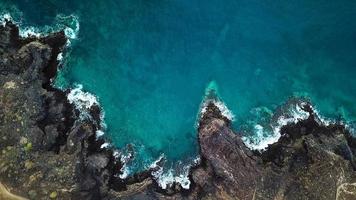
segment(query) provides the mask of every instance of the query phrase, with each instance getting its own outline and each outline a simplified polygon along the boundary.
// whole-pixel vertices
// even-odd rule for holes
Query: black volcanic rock
[[[309,113],[309,118],[294,124],[289,124],[281,128],[282,137],[263,152],[250,151],[243,142],[240,135],[232,130],[230,120],[222,115],[219,109],[211,101],[207,106],[199,121],[198,136],[201,160],[199,165],[193,167],[190,172],[191,187],[187,191],[177,184],[166,190],[160,189],[151,174],[154,168],[134,175],[123,180],[119,178],[123,164],[120,159],[113,156],[113,149],[100,147],[106,140],[96,138],[95,132],[100,128],[100,107],[96,105],[90,109],[91,119],[79,120],[79,111],[67,101],[67,93],[52,87],[50,83],[57,71],[58,65],[57,57],[67,41],[63,32],[54,33],[40,38],[33,37],[21,38],[17,26],[9,22],[0,28],[0,199],[6,199],[10,197],[1,184],[5,184],[8,191],[30,199],[49,199],[50,197],[60,199],[219,199],[279,199],[325,199],[348,200],[356,199],[356,181],[355,164],[356,141],[343,124],[323,124],[308,103],[302,109]]]
[[[112,170],[104,169],[113,158],[111,150],[101,150],[100,154],[94,154],[89,151],[89,146],[98,146],[91,138],[95,137],[95,131],[99,128],[96,123],[88,121],[77,122],[78,117],[74,108],[68,101],[66,93],[51,86],[51,80],[57,71],[58,66],[57,55],[62,52],[67,40],[63,32],[54,33],[41,38],[32,37],[26,38],[20,38],[17,26],[9,22],[4,27],[0,26],[0,122],[0,182],[12,191],[30,199],[48,199],[51,193],[55,193],[59,199],[71,199],[75,197],[82,199],[82,194],[89,193],[88,199],[96,199],[101,196],[101,188],[105,185],[103,179],[109,180]],[[116,163],[116,167],[121,166]]]
[[[208,195],[216,194],[215,198],[226,199],[238,198],[239,199],[252,199],[257,183],[261,176],[261,170],[257,164],[261,158],[256,157],[244,144],[241,138],[230,129],[229,122],[220,113],[215,105],[211,103],[207,106],[207,113],[202,117],[203,123],[200,124],[199,131],[200,155],[205,167],[193,171],[193,181],[200,186],[202,191],[209,191]]]
[[[203,118],[205,125],[199,127],[199,137],[201,149],[201,154],[206,166],[193,172],[193,180],[204,191],[202,197],[217,199],[355,199],[356,195],[354,163],[355,151],[354,145],[355,140],[345,126],[338,124],[323,125],[309,105],[304,108],[309,114],[309,118],[296,123],[284,126],[281,130],[282,136],[277,143],[270,145],[267,150],[261,153],[253,153],[245,147],[239,135],[232,132],[220,115],[211,116]],[[212,112],[215,108],[207,108]],[[195,172],[199,174],[194,176]],[[214,105],[207,106],[214,107]]]

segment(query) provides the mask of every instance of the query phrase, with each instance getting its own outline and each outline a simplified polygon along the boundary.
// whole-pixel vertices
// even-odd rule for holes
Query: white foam
[[[233,113],[228,108],[224,102],[219,98],[218,90],[218,86],[216,82],[211,80],[205,90],[205,96],[202,103],[201,102],[200,111],[198,116],[197,124],[198,124],[201,118],[205,114],[207,110],[207,106],[211,103],[213,103],[220,111],[222,115],[231,121],[233,121],[235,117]]]
[[[280,134],[277,130],[274,135],[269,136],[265,136],[264,133],[264,129],[261,125],[257,124],[254,127],[254,136],[253,138],[243,137],[242,139],[247,146],[251,149],[258,150],[262,150],[267,148],[269,144],[271,144],[277,142],[281,135]]]
[[[354,125],[349,124],[345,124],[345,128],[350,131],[350,132],[354,137],[356,134],[356,130]]]
[[[227,107],[225,103],[219,100],[208,99],[202,104],[200,114],[201,118],[205,114],[207,110],[207,105],[208,107],[209,103],[213,103],[220,111],[222,115],[231,121],[234,121],[235,116]]]
[[[103,109],[101,109],[100,114],[100,124],[101,130],[104,134],[105,132],[105,131],[107,128],[107,126],[105,122],[105,113]],[[97,103],[99,104],[98,101]]]
[[[122,155],[121,153],[121,157],[120,160],[123,164],[123,165],[120,170],[121,174],[118,176],[122,179],[123,179],[127,178],[130,174],[130,170],[128,166],[127,165],[127,161],[128,163],[130,159],[131,161],[132,155],[133,154],[129,153],[126,155]]]
[[[252,137],[242,137],[242,139],[248,148],[255,150],[265,150],[268,146],[269,145],[274,143],[278,141],[281,136],[281,132],[280,132],[282,127],[289,124],[295,124],[299,121],[308,119],[309,115],[310,114],[302,109],[302,107],[306,104],[304,103],[300,103],[289,109],[288,110],[286,114],[285,112],[282,116],[278,117],[277,123],[273,125],[271,125],[272,131],[265,130],[265,128],[257,123],[254,127],[254,136]]]
[[[190,187],[191,181],[189,180],[189,176],[190,168],[194,165],[198,164],[200,162],[200,158],[199,157],[195,159],[194,158],[193,165],[185,165],[179,174],[176,174],[176,173],[172,168],[168,169],[169,170],[165,172],[164,168],[162,166],[158,166],[158,164],[163,158],[164,160],[164,154],[162,154],[157,160],[153,162],[150,166],[151,169],[156,169],[156,170],[152,172],[152,175],[155,179],[158,184],[162,189],[166,189],[170,187],[175,183],[180,185],[183,189],[189,189]]]
[[[8,13],[4,13],[6,14],[0,15],[0,24],[4,27],[6,25],[6,21],[13,21],[13,20],[10,14]]]
[[[57,61],[62,61],[63,59],[63,53],[62,52],[58,54],[57,57]]]
[[[21,26],[21,23],[14,20],[9,13],[4,13],[6,14],[0,15],[0,24],[5,27],[6,21],[10,21],[17,25],[19,28],[19,35],[24,38],[31,37],[41,37],[46,36],[51,33],[56,32],[63,30],[67,38],[68,38],[66,46],[70,46],[71,42],[71,40],[74,40],[78,38],[78,36],[80,28],[79,19],[77,16],[73,15],[66,16],[62,15],[57,15],[55,20],[55,24],[50,26],[45,26],[40,28],[31,26],[27,26],[25,27]],[[69,18],[72,20],[72,26],[67,26],[68,22],[62,22],[65,20]]]
[[[79,23],[77,20],[76,24],[76,28],[74,29],[68,27],[67,26],[64,30],[65,35],[69,38],[72,39],[77,39],[79,31]]]
[[[321,125],[329,126],[331,124],[335,123],[335,121],[326,118],[321,115],[320,114],[318,110],[314,108],[312,108],[314,112],[317,117],[317,122]]]
[[[129,175],[131,173],[129,169],[125,164],[121,169],[120,168],[121,174],[118,176],[122,179],[126,179]]]
[[[107,148],[111,145],[108,143],[104,143],[99,147],[103,149],[103,148]]]
[[[233,113],[231,113],[233,112],[229,110],[224,102],[220,101],[215,101],[213,102],[215,106],[217,106],[223,116],[224,116],[231,121],[233,121],[235,117]]]
[[[174,177],[174,181],[182,186],[182,188],[187,189],[191,188],[190,187],[191,181],[190,183],[189,177],[189,173],[191,166],[187,165],[188,166],[184,166],[183,172],[179,174],[180,175]]]
[[[120,154],[121,153],[117,150],[115,150],[113,151],[113,155],[115,158],[119,158]]]
[[[101,130],[97,130],[96,133],[96,137],[97,139],[103,136],[104,134],[105,133]]]
[[[31,37],[40,37],[44,34],[37,28],[33,27],[27,27],[23,28],[20,28],[19,31],[19,35],[24,38]]]
[[[166,173],[161,166],[157,171],[152,172],[152,176],[155,177],[156,180],[159,186],[163,189],[167,189],[167,188],[172,186],[175,183],[181,185],[181,187],[185,189],[189,189],[191,183],[189,179],[189,173],[190,167],[188,166],[186,166],[182,173],[178,175],[174,175],[174,171],[173,169],[169,169]]]
[[[201,160],[200,156],[197,156],[193,161],[193,166],[196,166],[200,164]]]
[[[158,167],[158,163],[162,160],[164,159],[165,155],[162,153],[159,158],[154,161],[149,167],[149,168],[153,169],[157,167]]]
[[[94,95],[88,92],[84,92],[82,91],[83,87],[81,84],[79,84],[73,89],[71,89],[71,90],[67,97],[70,103],[75,105],[75,106],[78,110],[89,109],[93,106],[93,105],[98,104],[97,99]]]
[[[78,17],[74,15],[66,16],[61,15],[57,15],[57,21],[64,20],[67,18],[71,18],[74,19],[74,27],[65,26],[64,31],[65,34],[67,38],[69,38],[69,40],[67,40],[66,46],[68,47],[71,46],[71,42],[76,39],[78,38],[80,27],[79,19]],[[63,30],[63,27],[62,28]]]

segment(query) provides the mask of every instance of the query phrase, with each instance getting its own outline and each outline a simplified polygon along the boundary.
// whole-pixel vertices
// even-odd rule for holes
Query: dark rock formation
[[[233,132],[230,126],[230,122],[213,103],[208,104],[206,111],[201,118],[198,133],[200,148],[201,163],[190,170],[190,178],[192,183],[190,190],[185,190],[176,184],[166,190],[160,189],[151,174],[151,169],[123,180],[118,177],[122,163],[113,156],[113,150],[100,148],[105,141],[96,139],[95,133],[100,127],[100,109],[97,105],[91,108],[91,119],[78,121],[78,111],[67,100],[66,93],[51,86],[51,79],[55,76],[58,66],[57,57],[67,41],[63,32],[56,33],[40,38],[20,38],[18,28],[9,21],[5,27],[0,26],[0,186],[5,185],[7,189],[0,189],[0,199],[5,195],[9,196],[8,191],[30,199],[188,199],[326,199],[348,200],[356,199],[356,179],[355,166],[356,141],[344,125],[335,123],[328,125],[322,124],[309,104],[305,104],[303,109],[310,114],[308,119],[284,126],[281,130],[282,136],[277,143],[271,145],[263,153],[252,151],[245,146],[239,134]]]
[[[209,105],[208,112],[217,114],[203,118],[204,123],[199,129],[199,135],[201,150],[201,155],[204,160],[206,167],[193,171],[193,181],[203,189],[203,197],[215,199],[338,199],[356,199],[356,194],[354,165],[355,140],[343,125],[336,124],[328,125],[322,124],[308,104],[303,109],[309,113],[309,118],[301,121],[296,124],[290,124],[283,127],[281,131],[282,135],[278,142],[271,145],[263,153],[253,152],[246,148],[238,134],[233,134],[225,119],[220,116],[214,105]]]
[[[244,144],[240,136],[234,133],[229,126],[229,121],[221,115],[219,110],[213,104],[207,105],[207,110],[201,121],[199,129],[199,139],[201,151],[201,155],[204,167],[199,168],[193,171],[193,181],[205,192],[204,196],[208,196],[212,195],[214,198],[225,199],[231,199],[235,198],[240,199],[253,199],[258,180],[261,178],[261,170],[257,165],[260,158],[256,157]]]
[[[104,141],[95,139],[95,132],[100,126],[92,121],[85,121],[77,122],[78,113],[68,101],[66,93],[51,86],[51,80],[56,74],[58,66],[57,55],[62,52],[67,40],[63,32],[54,33],[42,38],[31,37],[27,38],[20,38],[17,26],[9,22],[4,27],[0,25],[0,169],[0,182],[4,184],[13,192],[31,199],[45,199],[55,196],[59,199],[101,199],[107,192],[109,178],[119,171],[121,163],[117,163],[112,155],[112,150],[99,148]],[[92,111],[93,116],[100,116],[100,110],[93,107]]]

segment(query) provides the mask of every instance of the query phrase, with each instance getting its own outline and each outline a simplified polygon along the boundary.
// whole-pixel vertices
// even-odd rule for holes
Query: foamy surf
[[[267,127],[260,124],[255,124],[253,131],[253,136],[246,136],[242,137],[242,139],[248,148],[255,150],[259,150],[261,151],[266,149],[269,145],[274,143],[278,141],[281,136],[281,128],[286,125],[291,124],[295,124],[299,121],[307,119],[309,117],[309,113],[307,111],[303,110],[303,106],[305,106],[305,102],[301,102],[291,105],[285,110],[281,112],[279,116],[272,117],[277,121],[270,122]]]
[[[13,20],[10,14],[8,13],[4,13],[6,14],[1,14],[0,17],[0,22],[1,26],[5,27],[7,21],[13,21]]]
[[[157,160],[152,163],[150,167],[151,169],[155,169],[156,170],[152,172],[152,175],[156,181],[160,188],[165,189],[172,187],[174,183],[175,184],[179,185],[184,189],[189,189],[191,184],[191,182],[189,178],[190,169],[198,164],[199,164],[200,159],[198,158],[193,160],[192,164],[187,164],[183,165],[180,161],[180,166],[179,170],[177,169],[169,168],[168,170],[163,166],[158,165],[159,162],[164,161],[165,158],[163,153]]]
[[[83,91],[83,86],[80,84],[76,84],[74,88],[70,89],[70,91],[67,96],[67,98],[70,104],[74,105],[74,106],[79,112],[79,120],[92,120],[91,114],[90,113],[90,109],[94,106],[100,106],[100,105],[96,96],[88,92]],[[100,125],[99,129],[95,132],[96,139],[100,139],[99,138],[104,136],[105,134],[106,127],[105,120],[105,112],[101,109],[100,116]],[[107,148],[111,146],[109,143],[105,143],[101,145],[101,148]]]
[[[131,171],[128,166],[128,162],[131,160],[133,155],[129,152],[129,153],[125,155],[121,154],[120,160],[123,165],[120,170],[121,174],[118,176],[122,179],[125,179],[130,175]]]
[[[189,173],[190,167],[186,166],[188,167],[185,169],[184,169],[183,173],[178,175],[174,175],[174,171],[173,169],[169,169],[168,172],[163,172],[163,168],[158,168],[160,169],[152,173],[153,176],[158,184],[162,189],[166,189],[170,187],[175,183],[180,185],[183,189],[189,189],[191,183],[188,176],[189,176]]]
[[[261,151],[265,150],[269,145],[274,143],[278,141],[281,136],[281,127],[291,124],[295,124],[300,121],[308,119],[310,114],[302,108],[308,103],[301,100],[296,101],[298,102],[294,102],[288,105],[288,107],[277,114],[273,117],[274,121],[269,122],[268,125],[255,124],[253,128],[253,136],[243,136],[242,139],[248,148]],[[316,108],[309,104],[310,107],[313,111],[316,120],[318,124],[325,126],[329,126],[331,124],[340,123],[344,124],[347,129],[352,133],[354,133],[350,125],[346,123],[340,122],[323,117]]]
[[[77,39],[79,32],[80,27],[79,24],[79,19],[77,16],[73,15],[66,16],[60,14],[55,17],[54,24],[52,25],[47,25],[43,27],[25,26],[23,26],[23,22],[19,21],[17,21],[12,17],[10,13],[5,13],[0,15],[0,25],[5,26],[7,21],[10,21],[15,24],[19,27],[19,35],[24,38],[31,37],[43,37],[49,35],[50,33],[57,32],[63,30],[65,34],[68,39],[67,46],[70,46],[71,40]]]
[[[91,108],[94,104],[98,105],[98,102],[96,97],[92,94],[88,92],[85,92],[81,89],[83,89],[83,86],[81,84],[77,84],[75,88],[71,89],[67,97],[70,103],[74,105],[79,110],[84,112]]]
[[[216,82],[215,81],[211,81],[208,85],[205,90],[205,95],[203,99],[203,101],[200,106],[200,110],[198,119],[198,123],[203,115],[206,113],[207,107],[210,103],[213,103],[220,111],[222,115],[231,121],[234,121],[235,116],[234,115],[231,110],[229,110],[226,104],[220,99],[218,91],[218,86]]]
[[[167,189],[173,186],[174,184],[179,185],[184,189],[189,189],[191,184],[189,177],[190,169],[194,166],[198,165],[200,162],[200,158],[193,159],[190,164],[183,164],[183,162],[177,162],[179,163],[177,167],[168,167],[165,162],[167,161],[165,155],[162,153],[158,158],[149,164],[146,165],[146,170],[152,170],[151,174],[153,178],[161,189]],[[120,160],[123,165],[120,171],[121,173],[117,176],[122,179],[125,179],[134,174],[129,163],[134,161],[134,156],[129,152],[125,154],[117,152],[116,154],[117,158],[120,157]]]

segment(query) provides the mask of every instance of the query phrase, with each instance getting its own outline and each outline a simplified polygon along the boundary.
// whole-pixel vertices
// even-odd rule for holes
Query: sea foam
[[[10,14],[8,13],[3,13],[5,14],[1,14],[0,17],[0,22],[1,26],[5,27],[6,23],[6,21],[13,21],[13,20]]]
[[[153,162],[150,166],[151,169],[155,169],[156,170],[152,172],[152,175],[155,179],[158,184],[162,189],[166,189],[170,187],[174,184],[178,184],[179,185],[184,189],[189,189],[191,184],[189,177],[190,172],[191,168],[200,164],[200,158],[199,156],[192,161],[191,164],[187,164],[183,165],[182,162],[179,162],[180,165],[179,169],[173,169],[172,167],[168,169],[168,170],[161,166],[157,164],[165,160],[165,157],[163,153],[158,159]]]
[[[71,42],[71,40],[77,39],[79,32],[80,27],[79,24],[79,19],[77,16],[73,15],[66,16],[60,14],[55,17],[53,25],[47,25],[43,27],[25,26],[24,27],[22,21],[15,21],[14,17],[13,19],[10,13],[5,13],[0,15],[0,25],[5,26],[7,21],[10,21],[15,24],[19,27],[19,35],[24,38],[31,37],[41,37],[46,36],[51,33],[56,32],[63,30],[66,36],[69,40],[67,42],[67,46],[70,46]]]
[[[88,92],[85,92],[81,89],[83,89],[83,86],[81,84],[77,84],[75,88],[71,89],[67,97],[70,103],[74,105],[75,105],[76,108],[81,111],[85,111],[91,108],[93,105],[98,104],[97,98],[92,94]]]
[[[282,112],[280,116],[276,116],[277,120],[274,122],[272,122],[266,127],[260,124],[255,124],[253,129],[254,135],[252,136],[246,136],[242,137],[242,139],[248,148],[255,150],[265,150],[269,145],[274,143],[278,141],[281,136],[281,131],[280,133],[282,127],[288,124],[294,124],[299,121],[307,119],[309,117],[309,113],[301,108],[305,105],[304,101],[290,106],[287,110]]]
[[[302,108],[308,103],[299,101],[298,102],[290,104],[287,110],[285,110],[278,116],[276,122],[271,122],[267,125],[255,124],[253,130],[254,136],[246,136],[242,137],[243,140],[247,147],[254,150],[258,150],[262,151],[266,149],[269,145],[274,143],[278,141],[281,136],[281,128],[286,125],[291,124],[295,124],[300,121],[308,119],[310,114]],[[351,127],[348,123],[340,122],[326,118],[319,113],[318,109],[309,104],[310,108],[312,109],[316,119],[317,123],[321,125],[328,126],[332,124],[339,123],[344,124],[347,129],[352,133],[354,133]]]
[[[207,106],[211,103],[213,103],[220,111],[222,115],[231,121],[234,121],[235,116],[234,115],[231,110],[229,110],[226,104],[220,99],[218,91],[218,86],[216,82],[215,81],[211,81],[208,85],[205,90],[205,95],[202,102],[200,106],[200,110],[198,120],[198,124],[200,120],[202,116],[203,117],[207,110]]]
[[[122,156],[120,158],[121,163],[123,163],[123,165],[120,170],[121,174],[118,176],[122,179],[123,179],[127,178],[130,174],[130,170],[127,164],[132,158],[133,155],[129,152],[129,153],[125,155],[121,154],[118,155]]]
[[[180,185],[183,189],[189,189],[190,187],[191,182],[189,178],[189,173],[192,166],[193,165],[184,165],[178,174],[173,168],[169,168],[168,170],[164,170],[164,167],[156,165],[165,157],[160,156],[151,166],[151,168],[156,168],[156,170],[152,172],[152,175],[155,179],[158,184],[162,189],[166,189],[170,187],[175,183]]]

